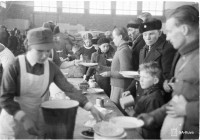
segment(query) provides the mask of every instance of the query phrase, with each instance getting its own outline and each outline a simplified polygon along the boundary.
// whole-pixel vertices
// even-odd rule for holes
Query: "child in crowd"
[[[80,60],[81,50],[81,46],[78,44],[76,44],[72,46],[72,54],[68,55],[68,60],[70,61],[76,59]]]
[[[97,43],[99,47],[100,48],[96,51],[98,52],[94,52],[91,57],[91,62],[94,63],[98,63],[99,66],[97,68],[91,67],[87,70],[86,77],[86,79],[84,80],[88,81],[90,77],[94,74],[98,72],[102,72],[102,71],[104,67],[107,68],[111,66],[111,62],[106,59],[113,58],[115,52],[113,48],[109,45],[110,41],[108,38],[103,37],[99,39]],[[105,93],[109,96],[110,96],[110,92],[111,88],[110,83],[110,77],[103,77],[99,75],[96,74],[95,77],[95,79],[99,86],[103,89],[104,89]]]
[[[90,62],[92,53],[96,52],[96,50],[92,43],[92,39],[93,37],[91,33],[87,33],[83,35],[83,40],[85,44],[82,48],[81,46],[81,51],[80,55],[84,56],[83,57],[83,61]]]
[[[162,73],[160,68],[158,64],[155,62],[148,62],[150,63],[145,63],[140,65],[139,67],[140,77],[140,82],[139,80],[142,89],[144,89],[142,94],[140,98],[137,100],[136,101],[134,107],[129,107],[125,109],[125,110],[129,116],[133,116],[137,117],[139,114],[144,113],[148,113],[160,107],[164,104],[163,92],[162,88],[159,83],[161,78]],[[140,131],[142,136],[146,139],[159,139],[160,137],[160,126],[156,126],[156,125],[152,127],[147,129],[148,128],[141,128]],[[127,92],[123,92],[125,93],[122,93],[122,96],[127,96]]]

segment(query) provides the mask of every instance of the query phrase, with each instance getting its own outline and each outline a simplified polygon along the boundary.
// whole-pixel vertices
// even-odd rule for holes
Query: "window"
[[[142,10],[142,12],[148,12],[152,14],[153,15],[162,16],[163,14],[163,2],[161,1],[143,1]]]
[[[0,1],[0,7],[6,8],[6,1]]]
[[[62,11],[68,13],[84,13],[84,1],[79,1],[81,0],[78,1],[66,0],[62,2],[63,11],[62,9]]]
[[[34,11],[41,12],[57,12],[57,1],[53,0],[34,0]]]
[[[116,4],[116,15],[137,15],[137,1],[117,1]]]
[[[109,0],[105,1],[90,1],[90,6],[89,13],[92,14],[111,14],[111,1],[107,1]]]

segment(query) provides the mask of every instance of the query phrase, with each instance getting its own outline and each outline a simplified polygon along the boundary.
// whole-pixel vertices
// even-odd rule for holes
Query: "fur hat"
[[[141,24],[139,28],[140,33],[141,33],[152,30],[160,30],[162,26],[162,22],[160,20],[156,19],[152,19],[146,22]]]
[[[98,46],[99,45],[103,45],[101,44],[108,43],[109,45],[110,41],[108,38],[103,37],[101,38],[97,41]]]
[[[51,30],[47,28],[41,27],[39,28],[35,28],[29,31],[28,30],[27,38],[28,42],[27,42],[29,47],[31,47],[37,49],[47,50],[51,49],[55,47],[53,41],[53,34]]]
[[[127,28],[139,28],[140,24],[144,21],[141,20],[143,19],[137,18],[133,20],[132,20],[127,24]]]

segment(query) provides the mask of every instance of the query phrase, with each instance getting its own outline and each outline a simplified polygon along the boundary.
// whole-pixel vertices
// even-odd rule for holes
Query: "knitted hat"
[[[99,39],[97,43],[99,45],[103,45],[101,44],[108,43],[109,45],[110,41],[108,38],[107,38],[103,37]]]
[[[39,50],[47,50],[51,49],[55,47],[53,41],[53,34],[51,30],[47,28],[39,27],[41,28],[36,28],[29,31],[28,32],[27,36],[28,42],[28,46]]]
[[[141,20],[143,19],[137,18],[133,20],[132,20],[127,24],[127,28],[139,28],[140,24],[144,21]]]
[[[91,33],[85,33],[83,36],[83,40],[90,39],[91,41],[93,37]]]
[[[160,30],[162,26],[162,22],[160,20],[156,19],[151,19],[151,21],[147,21],[147,22],[141,24],[139,28],[140,33],[141,33],[152,30]]]

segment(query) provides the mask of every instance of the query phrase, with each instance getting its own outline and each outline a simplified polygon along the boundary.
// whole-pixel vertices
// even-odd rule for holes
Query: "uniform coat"
[[[199,40],[197,40],[185,46],[184,46],[178,51],[180,52],[181,56],[177,63],[175,70],[175,75],[176,81],[174,87],[173,95],[183,95],[187,101],[188,102],[186,106],[186,113],[185,120],[182,132],[182,138],[185,139],[198,139],[199,137]],[[156,123],[161,125],[166,115],[166,109],[164,105],[163,107],[152,112],[149,114],[153,115]]]

